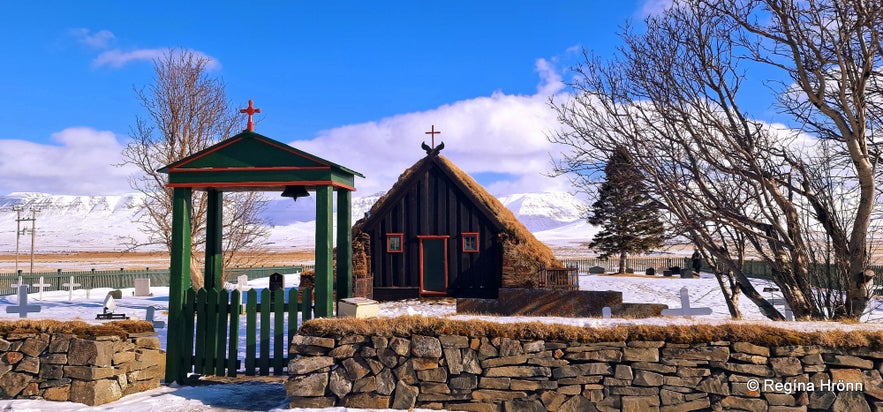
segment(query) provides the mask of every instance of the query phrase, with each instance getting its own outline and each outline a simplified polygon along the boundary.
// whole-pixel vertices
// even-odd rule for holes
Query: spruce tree
[[[597,201],[593,203],[591,213],[588,222],[602,228],[591,241],[589,247],[600,252],[599,258],[605,259],[613,255],[619,255],[619,273],[624,273],[626,257],[631,254],[645,253],[663,243],[663,225],[660,219],[658,209],[648,195],[640,172],[633,164],[626,149],[619,146],[611,155],[605,167],[605,180],[602,184]]]

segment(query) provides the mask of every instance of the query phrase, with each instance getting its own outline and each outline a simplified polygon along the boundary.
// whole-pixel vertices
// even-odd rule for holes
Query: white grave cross
[[[39,305],[28,305],[27,299],[28,297],[28,285],[19,285],[18,288],[18,305],[14,306],[11,305],[6,307],[6,313],[19,313],[19,318],[27,318],[27,313],[32,312],[40,312],[41,308]]]
[[[17,291],[19,287],[23,286],[27,286],[23,281],[23,277],[21,276],[18,277],[18,282],[14,284],[11,284],[10,287],[16,289]]]
[[[684,287],[680,289],[681,308],[667,309],[662,310],[661,314],[665,316],[694,316],[709,315],[712,313],[712,309],[708,307],[698,307],[694,308],[690,306],[688,289]]]
[[[68,283],[63,283],[62,286],[68,288],[69,290],[69,301],[72,301],[72,293],[74,289],[75,288],[81,286],[81,284],[79,283],[75,283],[74,280],[74,276],[70,276],[69,281]]]
[[[247,289],[249,289],[248,284],[248,276],[246,275],[241,275],[237,278],[238,282],[237,284],[237,288],[240,292],[244,292]]]
[[[39,300],[41,301],[43,300],[43,296],[44,288],[52,286],[53,285],[44,282],[44,277],[40,275],[39,282],[31,285],[33,287],[34,287],[38,288],[39,292]]]

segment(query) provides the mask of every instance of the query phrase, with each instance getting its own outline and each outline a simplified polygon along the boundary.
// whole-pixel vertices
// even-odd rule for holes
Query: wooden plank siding
[[[374,275],[374,297],[381,300],[406,298],[419,296],[420,275],[420,241],[417,237],[434,235],[447,236],[448,295],[458,297],[496,297],[502,268],[502,247],[498,239],[501,228],[480,210],[455,182],[435,164],[431,164],[420,176],[413,179],[414,183],[401,192],[397,198],[386,199],[392,203],[386,207],[384,215],[372,217],[372,225],[361,228],[371,236],[371,270]],[[463,253],[461,237],[462,233],[478,233],[479,253]],[[386,252],[387,234],[403,233],[403,253],[390,253]]]

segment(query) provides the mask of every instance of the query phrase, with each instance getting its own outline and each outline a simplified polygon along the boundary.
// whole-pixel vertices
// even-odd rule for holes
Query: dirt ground
[[[63,253],[35,254],[34,259],[34,272],[46,272],[61,269],[65,271],[94,269],[99,270],[114,270],[119,269],[132,270],[148,268],[165,268],[169,266],[169,254],[158,252],[70,252]],[[243,258],[243,266],[250,266],[293,265],[314,261],[313,251],[298,251],[296,252],[282,252],[248,253]],[[0,273],[14,273],[16,267],[14,254],[0,254]],[[18,268],[27,274],[30,270],[30,254],[19,254],[18,259]]]

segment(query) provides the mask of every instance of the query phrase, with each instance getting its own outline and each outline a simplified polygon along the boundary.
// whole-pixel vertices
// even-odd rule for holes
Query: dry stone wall
[[[77,402],[92,406],[114,401],[126,395],[158,387],[165,368],[165,354],[160,348],[160,342],[155,333],[129,334],[127,340],[115,335],[90,338],[80,338],[73,334],[57,333],[27,333],[11,334],[0,338],[0,399],[39,399]]]
[[[858,349],[839,350],[817,346],[761,346],[746,342],[723,341],[695,344],[677,344],[658,341],[610,342],[585,344],[499,338],[479,338],[456,335],[395,337],[352,335],[339,338],[296,335],[292,342],[287,387],[291,407],[423,408],[471,411],[652,411],[737,410],[781,412],[822,410],[866,411],[883,409],[883,352]]]

